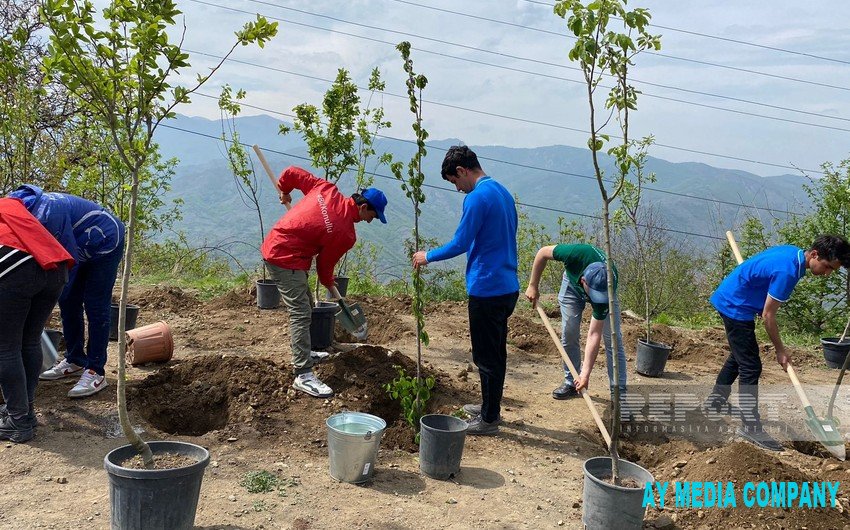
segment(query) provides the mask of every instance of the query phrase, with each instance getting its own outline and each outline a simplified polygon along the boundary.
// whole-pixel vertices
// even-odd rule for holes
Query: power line
[[[431,100],[423,100],[423,102],[442,107],[493,117],[535,125],[545,126],[552,128],[585,134],[590,134],[589,131],[563,125],[485,111]],[[778,168],[813,173],[823,173],[819,170],[802,168],[790,165],[786,165],[715,153],[661,143],[654,143],[655,146],[668,149],[721,158]],[[261,65],[246,61],[231,58],[226,59],[231,62],[292,75],[328,82],[332,81],[266,65]],[[185,49],[190,53],[221,59],[221,56],[193,50]],[[385,91],[381,94],[406,100],[409,96]],[[621,138],[616,135],[608,135],[614,138]],[[197,2],[206,3],[199,0],[191,0]]]
[[[725,95],[639,80],[634,78],[632,80],[643,85],[741,103],[827,119],[850,122],[850,118],[829,115]],[[417,47],[418,52],[485,66],[579,84],[584,84],[584,80],[577,80],[488,62],[434,51]],[[642,95],[647,97],[677,102],[684,104],[767,119],[817,127],[831,128],[827,126],[808,122],[803,122],[720,107],[648,93],[644,91]],[[394,47],[397,43],[335,29],[326,28],[288,19],[266,15],[267,18],[293,25],[347,36]],[[255,13],[199,0],[189,0],[197,3],[235,12],[247,14]],[[530,61],[569,70],[580,71],[580,68],[528,59]],[[490,51],[473,48],[488,53]],[[613,88],[601,84],[603,88]]]
[[[603,217],[594,215],[532,204],[516,201],[517,205],[535,209],[599,220]],[[232,140],[226,140],[209,134],[160,123],[159,127],[162,127],[219,141],[226,141],[233,144]],[[660,227],[653,227],[662,231],[716,240],[725,241],[724,238],[710,235]],[[263,147],[264,151],[300,160],[311,162],[310,158]],[[423,187],[429,188],[452,193],[457,191],[450,188],[422,183]],[[384,175],[373,172],[367,172],[367,174],[384,179],[398,181],[394,176]],[[238,144],[246,148],[252,147],[244,142],[238,142]],[[639,223],[638,226],[643,227],[648,227],[644,224]]]
[[[850,65],[850,61],[819,55],[766,45],[725,37],[672,27],[651,23],[650,26],[656,27],[661,29],[697,36],[736,44],[774,51],[837,63]],[[553,7],[554,4],[538,0],[522,0],[529,3]]]
[[[683,193],[646,186],[642,186],[644,190],[696,200],[739,207],[789,215],[802,215],[802,213],[762,206],[751,205],[718,199],[690,195]],[[546,168],[478,155],[479,159],[542,172],[591,180],[596,181],[596,177],[594,176]],[[292,118],[296,115],[276,110],[240,102],[241,106],[269,113]],[[417,142],[382,134],[376,135],[381,138],[415,145]],[[196,91],[195,95],[211,99],[218,100],[217,96]],[[431,145],[427,148],[443,151],[447,151],[447,149]],[[610,179],[605,181],[611,183]]]
[[[665,58],[735,71],[796,82],[814,85],[829,88],[844,90],[850,90],[850,88],[803,79],[775,74],[751,69],[677,56],[651,50],[647,50],[649,54]],[[399,3],[426,9],[494,23],[522,29],[576,40],[576,37],[563,33],[544,29],[476,15],[464,12],[450,10],[403,0],[389,0]],[[247,0],[263,3],[259,0]]]
[[[369,29],[393,33],[407,37],[412,37],[480,52],[492,54],[519,60],[566,68],[564,65],[539,60],[527,57],[513,55],[463,44],[412,33],[389,29],[351,21],[328,15],[286,6],[279,5],[261,0],[245,0],[253,3],[277,8],[302,14]],[[702,62],[702,64],[708,64],[778,79],[845,91],[850,91],[850,87],[835,85],[763,72]],[[672,57],[681,60],[690,60],[676,57]],[[633,81],[639,82],[638,78]]]

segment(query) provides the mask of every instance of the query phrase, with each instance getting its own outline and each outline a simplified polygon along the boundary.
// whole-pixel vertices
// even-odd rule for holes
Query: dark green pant
[[[313,302],[308,282],[308,271],[284,269],[267,262],[264,263],[271,277],[276,283],[285,305],[289,309],[290,319],[289,327],[293,368],[296,375],[312,371],[313,362],[310,356],[311,347],[310,330]]]

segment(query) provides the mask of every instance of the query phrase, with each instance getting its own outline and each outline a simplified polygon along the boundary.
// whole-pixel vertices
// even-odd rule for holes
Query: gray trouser
[[[573,289],[565,273],[558,298],[562,317],[562,343],[571,362],[580,374],[582,357],[580,327],[583,312],[587,303],[585,299],[577,294]],[[626,386],[626,358],[622,338],[620,322],[620,306],[615,293],[614,302],[615,315],[614,322],[618,345],[617,351],[619,367],[618,371],[621,394],[625,392]],[[610,314],[603,322],[603,341],[606,354],[607,370],[610,385],[612,392],[614,387],[612,352],[611,318]],[[565,378],[568,383],[574,384],[573,377],[566,365],[562,362],[565,373]]]
[[[308,271],[284,269],[267,262],[264,263],[271,277],[276,283],[282,299],[290,314],[289,326],[293,368],[296,375],[307,373],[312,370],[313,362],[310,356],[311,346],[310,330],[313,302],[308,282]]]

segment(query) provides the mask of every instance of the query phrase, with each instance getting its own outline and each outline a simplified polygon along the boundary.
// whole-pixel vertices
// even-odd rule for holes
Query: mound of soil
[[[179,312],[187,309],[194,308],[200,305],[198,298],[193,294],[184,291],[178,287],[170,286],[157,286],[152,288],[143,290],[133,296],[134,303],[143,308],[158,310],[167,310],[173,312]]]
[[[737,508],[721,508],[691,509],[673,508],[668,512],[676,513],[678,525],[683,528],[749,528],[757,519],[756,528],[843,528],[850,523],[850,515],[845,509],[773,508],[747,508],[743,505],[742,490],[746,482],[814,482],[826,479],[822,476],[809,473],[785,462],[786,458],[759,449],[748,443],[740,442],[731,443],[720,448],[700,449],[689,441],[676,440],[657,445],[639,444],[627,444],[622,453],[627,459],[638,463],[652,472],[656,481],[669,481],[671,485],[675,481],[708,481],[735,484]],[[651,520],[663,512],[650,508],[646,519]],[[675,501],[669,489],[666,499],[668,506]]]
[[[398,315],[410,314],[411,299],[405,295],[392,298],[382,299],[370,297],[352,297],[353,301],[359,302],[367,318],[368,332],[367,342],[371,344],[389,344],[406,336],[413,336],[415,332],[414,328],[401,320]],[[348,335],[338,324],[335,336],[339,342],[358,342]]]
[[[212,299],[204,305],[209,309],[217,310],[220,309],[235,309],[255,305],[255,300],[253,295],[244,289],[238,288]]]
[[[516,348],[530,354],[537,356],[550,357],[554,355],[558,356],[556,348],[543,325],[540,321],[533,321],[520,315],[514,315],[509,319],[508,330],[508,342]]]

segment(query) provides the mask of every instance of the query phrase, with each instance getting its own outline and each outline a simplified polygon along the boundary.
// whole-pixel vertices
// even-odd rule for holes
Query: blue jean
[[[123,235],[122,241],[112,252],[92,260],[78,264],[70,273],[69,281],[59,299],[64,335],[67,347],[66,357],[67,361],[94,371],[102,376],[107,358],[107,351],[110,327],[110,310],[113,290],[119,265],[123,256]],[[85,348],[84,311],[88,322],[88,344]]]
[[[45,271],[33,259],[21,265],[0,280],[0,387],[10,416],[17,421],[24,421],[29,411],[29,403],[33,403],[42,365],[41,333],[67,279],[66,265],[62,264],[57,269]]]
[[[570,360],[580,375],[582,362],[581,335],[580,329],[582,316],[587,301],[574,291],[565,273],[558,297],[562,318],[561,341]],[[614,310],[615,314],[614,323],[618,344],[617,353],[618,357],[620,390],[621,394],[625,393],[627,380],[626,359],[621,330],[620,307],[618,299],[615,293],[614,302]],[[603,341],[606,355],[607,367],[610,389],[613,394],[614,385],[612,352],[612,338],[610,326],[611,319],[610,314],[603,322]],[[576,383],[566,364],[562,361],[566,382],[570,384]]]

